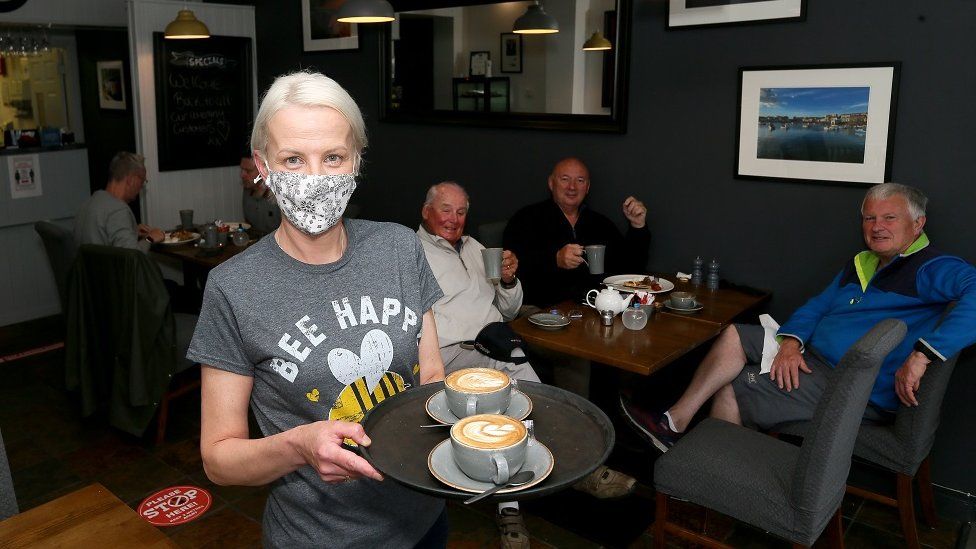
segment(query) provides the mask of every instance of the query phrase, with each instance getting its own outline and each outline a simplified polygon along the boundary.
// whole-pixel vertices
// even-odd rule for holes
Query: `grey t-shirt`
[[[139,249],[144,252],[148,252],[150,245],[148,241],[138,239],[138,227],[133,212],[126,203],[104,190],[98,190],[89,197],[76,214],[74,228],[74,238],[76,247],[82,244],[94,244],[134,249]]]
[[[423,315],[442,295],[415,233],[399,224],[344,220],[350,243],[341,260],[327,265],[307,265],[285,254],[271,235],[212,271],[206,286],[202,311],[187,355],[191,360],[252,378],[251,408],[265,437],[318,420],[358,421],[377,403],[419,383],[418,347]],[[264,512],[264,543],[271,547],[411,547],[425,535],[443,509],[443,501],[408,490],[394,481],[363,479],[337,484],[324,483],[310,466],[305,466],[275,481]]]

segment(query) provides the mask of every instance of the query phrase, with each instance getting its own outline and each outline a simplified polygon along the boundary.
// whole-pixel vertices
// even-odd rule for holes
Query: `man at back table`
[[[422,210],[423,223],[417,232],[428,262],[444,295],[432,307],[438,331],[440,350],[446,374],[465,368],[479,366],[502,370],[515,379],[538,382],[539,378],[528,362],[517,363],[489,358],[475,349],[461,347],[462,342],[474,340],[486,325],[514,318],[522,303],[522,288],[516,274],[519,264],[517,256],[507,249],[503,253],[501,280],[496,286],[488,280],[481,251],[485,246],[464,232],[470,199],[463,187],[454,182],[443,182],[432,186],[428,191]],[[578,483],[577,488],[599,498],[622,497],[633,490],[636,479],[602,466]],[[500,502],[496,518],[501,534],[502,547],[508,549],[529,546],[529,539],[516,502]],[[511,357],[518,362],[524,355],[518,347]]]
[[[961,259],[934,249],[924,231],[927,198],[918,189],[889,182],[869,188],[861,207],[863,237],[869,249],[856,254],[823,292],[800,307],[778,331],[776,339],[766,337],[761,326],[735,325],[724,329],[696,372],[687,390],[669,410],[660,415],[639,408],[635,403],[622,400],[625,416],[662,451],[666,451],[685,431],[699,408],[712,397],[711,415],[730,422],[766,429],[785,423],[809,420],[825,387],[827,374],[849,347],[880,320],[897,317],[909,326],[905,340],[885,359],[874,385],[864,419],[874,422],[890,422],[898,405],[917,406],[916,392],[925,373],[976,341],[976,268]],[[768,377],[759,371],[763,354],[774,355]],[[955,308],[938,324],[949,302],[957,302]],[[777,348],[764,353],[764,339]]]
[[[584,201],[590,189],[590,174],[584,163],[576,158],[564,158],[555,165],[548,180],[551,197],[541,202],[527,206],[515,213],[506,226],[503,237],[504,247],[513,251],[521,260],[520,277],[524,285],[525,301],[533,305],[546,306],[568,299],[579,300],[602,279],[603,275],[595,276],[590,274],[583,256],[583,246],[595,244],[606,245],[605,267],[608,273],[632,272],[638,274],[645,272],[651,234],[646,225],[646,206],[631,195],[622,204],[623,213],[629,224],[626,234],[622,236],[611,220],[587,207]]]
[[[240,177],[243,189],[242,194],[242,206],[246,223],[251,225],[252,231],[262,236],[271,233],[279,227],[281,220],[281,214],[277,202],[269,188],[258,178],[259,173],[252,156],[252,151],[248,148],[241,154],[240,169]]]
[[[128,204],[137,198],[147,180],[144,159],[141,155],[123,151],[115,155],[109,164],[109,179],[104,190],[98,190],[83,204],[75,218],[74,237],[76,245],[87,244],[94,244],[136,249],[147,253],[152,243],[165,240],[165,233],[160,229],[143,224],[137,224],[134,214]]]

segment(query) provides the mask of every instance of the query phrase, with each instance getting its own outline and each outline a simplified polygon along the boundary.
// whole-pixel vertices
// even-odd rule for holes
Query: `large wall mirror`
[[[382,64],[385,84],[381,100],[383,121],[421,122],[624,133],[626,125],[631,0],[542,0],[541,9],[558,23],[559,32],[549,34],[513,34],[515,23],[536,1],[494,2],[463,0],[402,0],[393,2],[398,17],[385,33]],[[610,50],[586,51],[582,47],[597,31],[611,43]]]

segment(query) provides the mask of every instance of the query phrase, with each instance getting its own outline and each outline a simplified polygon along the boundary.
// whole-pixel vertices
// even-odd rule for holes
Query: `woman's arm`
[[[247,408],[254,379],[204,365],[202,369],[201,440],[201,453],[207,477],[218,485],[261,485],[266,484],[307,464],[313,467],[325,482],[339,482],[364,476],[380,480],[384,478],[362,458],[341,446],[343,438],[350,438],[358,444],[368,446],[370,441],[359,424],[336,421],[323,421],[302,425],[275,435],[256,439],[248,438]]]
[[[440,353],[435,321],[433,311],[429,310],[423,314],[422,325],[422,333],[419,344],[418,354],[420,369],[420,378],[422,385],[444,380],[444,367]]]

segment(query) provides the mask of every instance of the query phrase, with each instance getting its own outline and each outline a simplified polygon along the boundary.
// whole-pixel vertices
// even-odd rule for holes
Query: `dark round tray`
[[[571,486],[605,462],[616,440],[613,426],[604,412],[587,400],[573,393],[546,384],[518,381],[518,388],[532,399],[533,409],[528,418],[534,420],[535,437],[549,448],[554,457],[554,471],[543,481],[532,488],[491,497],[497,501],[521,500],[551,494]],[[445,498],[465,499],[474,495],[444,485],[431,474],[427,465],[428,455],[436,445],[449,437],[449,428],[423,428],[419,426],[437,423],[426,413],[425,404],[430,396],[443,388],[443,383],[432,383],[399,394],[383,401],[368,412],[361,424],[372,441],[370,447],[360,447],[360,453],[382,474],[418,491]]]

